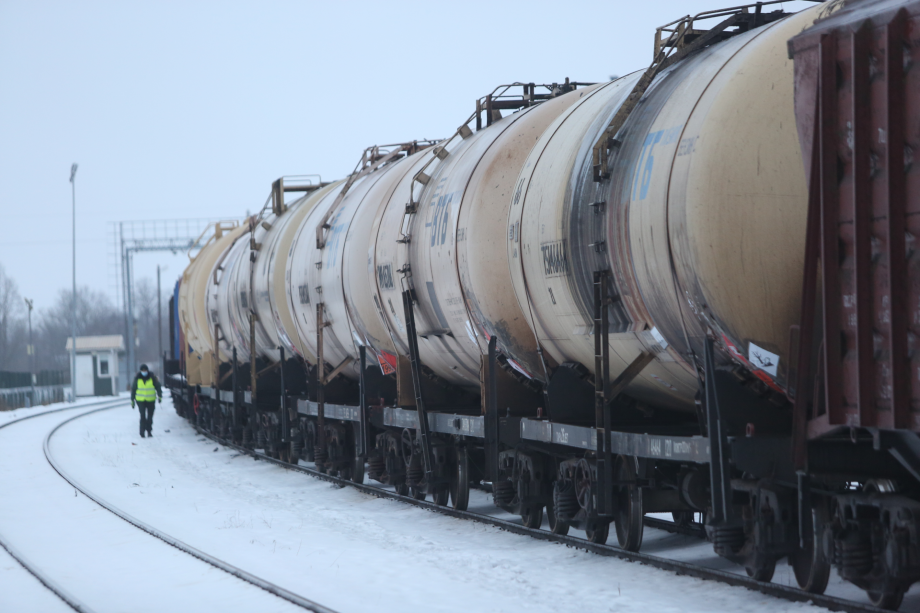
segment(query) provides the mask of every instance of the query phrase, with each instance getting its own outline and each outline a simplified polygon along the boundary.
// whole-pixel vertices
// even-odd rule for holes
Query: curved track
[[[43,585],[74,610],[83,613],[93,613],[92,609],[62,587],[10,543],[4,536],[0,533],[0,545],[10,556]],[[30,414],[10,421],[0,425],[0,429],[31,419],[65,411],[89,408],[101,405],[107,405],[102,408],[112,408],[124,404],[124,400],[115,400],[71,406]]]
[[[617,557],[638,562],[680,574],[744,587],[790,601],[808,602],[834,610],[861,612],[880,611],[870,606],[828,596],[815,596],[787,586],[757,582],[745,576],[651,555],[626,552],[614,546],[594,544],[576,537],[554,535],[546,530],[530,529],[512,521],[479,513],[461,511],[402,496],[373,485],[358,484],[327,475],[305,466],[289,464],[229,443],[206,432],[197,430],[202,434],[240,452],[314,477],[341,487],[350,486],[361,492],[377,497],[395,500],[450,516],[495,526],[504,530],[545,541],[552,541],[605,556]],[[90,409],[57,424],[44,438],[43,450],[45,459],[61,477],[92,501],[136,527],[170,545],[234,576],[308,610],[327,612],[329,609],[298,596],[192,547],[152,527],[111,504],[79,484],[52,454],[51,442],[54,436],[63,426],[83,417],[123,405],[123,400],[103,406],[86,405],[65,408],[27,416],[0,426],[1,428],[52,413],[82,408]],[[26,559],[1,536],[0,544],[49,589],[76,611],[92,611],[87,605],[75,598],[33,563]]]
[[[46,436],[43,445],[44,455],[48,462],[60,476],[81,493],[99,505],[127,522],[160,540],[182,551],[238,578],[307,610],[317,613],[336,613],[331,609],[327,608],[311,600],[307,599],[189,545],[136,518],[83,487],[72,477],[54,457],[50,449],[50,440],[60,428],[77,419],[98,412],[110,409],[114,407],[104,407],[83,413],[61,422]]]
[[[831,596],[811,594],[789,586],[758,581],[747,576],[653,555],[630,552],[615,546],[597,544],[578,537],[557,535],[547,530],[528,528],[518,523],[480,513],[459,510],[395,493],[373,485],[361,484],[322,473],[312,468],[279,460],[253,450],[234,444],[193,425],[199,433],[225,446],[257,459],[261,459],[342,487],[351,487],[368,495],[395,500],[445,515],[491,525],[510,532],[531,537],[539,540],[556,542],[604,556],[614,557],[644,564],[683,575],[710,580],[745,588],[788,601],[809,603],[835,611],[843,611],[849,613],[880,613],[884,610],[869,605]],[[668,521],[652,520],[649,525],[670,531],[691,532],[699,530],[680,530]]]
[[[52,454],[50,441],[56,432],[63,426],[85,416],[119,407],[123,407],[129,402],[125,399],[67,407],[27,415],[0,425],[1,429],[39,418],[58,413],[78,409],[90,409],[60,422],[43,437],[43,449],[44,459],[55,472],[51,473],[57,481],[57,491],[52,492],[52,498],[45,493],[56,486],[46,478],[38,474],[34,466],[41,463],[26,459],[20,466],[30,467],[19,471],[7,471],[7,475],[19,472],[36,473],[19,476],[27,480],[30,490],[39,489],[45,497],[46,506],[51,506],[50,500],[61,497],[60,486],[64,483],[57,477],[60,476],[76,490],[68,500],[72,501],[79,491],[92,502],[122,519],[139,529],[182,552],[181,556],[188,554],[223,572],[248,584],[245,589],[252,590],[249,585],[257,587],[272,595],[285,601],[284,608],[292,605],[317,613],[336,613],[330,609],[254,575],[184,543],[135,518],[107,502],[98,495],[83,488],[68,474],[60,462]],[[68,589],[63,586],[67,581],[52,579],[53,575],[74,581],[74,576],[82,572],[75,566],[62,566],[58,563],[57,572],[47,570],[48,560],[43,564],[28,558],[4,536],[0,535],[0,546],[43,585],[74,610],[83,613],[92,613],[95,609],[90,608],[84,601],[75,596],[72,589]],[[82,533],[83,524],[75,524],[76,528],[49,539],[55,548],[61,544],[61,540],[72,536],[85,539],[79,552],[89,554],[89,551],[112,564],[116,564],[119,560],[114,561],[113,550],[117,550],[123,559],[136,563],[138,557],[149,563],[153,559],[152,569],[159,571],[155,563],[157,559],[162,560],[163,552],[156,552],[150,556],[143,555],[151,551],[150,544],[146,542],[147,552],[132,552],[123,534],[113,536],[109,544],[109,551],[97,551],[105,549],[107,544],[92,539],[93,533],[92,527],[86,529],[87,535],[73,533]],[[225,580],[214,576],[214,571],[202,572],[198,568],[198,573],[202,578],[194,589],[202,588],[212,591],[215,586],[225,599]],[[141,576],[137,580],[137,586],[148,584],[155,589],[157,582],[144,575],[144,568],[131,566],[131,570],[136,569]],[[189,572],[188,557],[169,563],[169,567],[185,566],[185,576],[177,569],[176,574],[186,578]],[[88,514],[84,508],[77,511],[80,520],[92,517],[92,521],[99,524],[99,516]],[[69,510],[55,507],[54,511],[59,511],[62,524],[73,518],[67,517]],[[19,520],[17,535],[21,535],[22,529],[27,525],[21,512],[15,519]],[[260,599],[257,595],[247,592],[247,597],[253,600],[254,607],[261,606],[254,602]],[[42,524],[42,518],[28,516],[29,523]],[[114,526],[108,526],[103,533],[108,534]],[[137,532],[127,536],[136,539]],[[100,534],[97,524],[95,535]],[[55,550],[55,557],[60,558],[59,554]],[[93,559],[88,554],[86,559]],[[234,592],[233,588],[226,593]]]

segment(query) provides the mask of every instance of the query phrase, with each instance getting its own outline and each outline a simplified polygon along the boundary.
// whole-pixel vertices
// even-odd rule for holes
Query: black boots
[[[145,437],[145,433],[142,429],[140,432],[141,439]]]

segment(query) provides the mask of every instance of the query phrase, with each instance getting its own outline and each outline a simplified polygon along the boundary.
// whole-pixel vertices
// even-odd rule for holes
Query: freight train
[[[243,221],[214,224],[175,287],[172,354],[163,358],[178,410],[204,430],[287,461],[315,462],[317,469],[358,481],[377,480],[407,495],[465,509],[471,487],[489,486],[496,505],[521,517],[525,525],[564,534],[573,527],[604,543],[613,524],[620,547],[640,550],[645,513],[671,512],[678,523],[700,516],[716,552],[769,582],[777,562],[787,558],[802,590],[823,593],[832,569],[867,592],[874,605],[895,609],[920,574],[920,266],[915,237],[920,235],[920,177],[911,153],[920,145],[917,2],[856,0],[827,3],[790,15],[766,2],[683,18],[656,30],[651,67],[608,82],[514,83],[476,101],[476,110],[448,139],[369,147],[350,176],[330,183],[314,177],[280,178],[261,211]]]

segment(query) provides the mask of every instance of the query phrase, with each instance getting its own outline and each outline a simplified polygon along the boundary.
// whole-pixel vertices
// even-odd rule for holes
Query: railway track
[[[28,415],[0,425],[1,429],[50,414],[79,409],[88,409],[57,424],[43,439],[42,451],[49,466],[78,492],[101,507],[128,523],[168,545],[240,580],[302,609],[316,613],[337,613],[331,609],[255,575],[185,543],[136,518],[108,502],[100,496],[84,487],[66,471],[61,461],[54,456],[51,449],[51,440],[62,427],[82,417],[125,406],[128,399],[67,407]],[[93,609],[67,589],[39,564],[27,557],[0,533],[0,546],[28,572],[72,609],[81,613],[93,613]]]
[[[810,602],[834,611],[859,612],[878,612],[882,609],[830,596],[816,596],[788,586],[760,582],[745,576],[648,554],[627,552],[615,546],[596,544],[577,537],[556,535],[546,530],[532,529],[504,519],[470,511],[461,511],[408,497],[371,485],[360,484],[322,473],[306,466],[291,464],[234,444],[196,427],[197,432],[218,443],[254,458],[272,463],[342,487],[348,486],[368,495],[397,501],[449,516],[494,526],[506,531],[540,540],[555,542],[604,556],[620,558],[676,573],[750,589],[768,595],[793,602]],[[48,463],[63,479],[89,499],[123,520],[181,551],[304,609],[321,613],[333,613],[329,609],[212,556],[160,531],[113,505],[81,485],[51,452],[51,441],[56,433],[66,425],[85,416],[123,406],[124,400],[58,409],[26,416],[1,425],[0,429],[37,417],[77,409],[89,409],[56,425],[44,438],[43,453]],[[94,610],[65,589],[0,535],[0,545],[30,573],[75,611],[90,613]],[[645,518],[648,526],[672,532],[700,536],[699,525],[682,526],[654,518]]]
[[[326,474],[305,466],[292,464],[235,444],[193,425],[198,433],[220,444],[256,459],[266,461],[342,487],[349,487],[371,496],[393,500],[452,517],[490,525],[509,532],[545,541],[555,542],[604,556],[618,558],[647,565],[674,573],[745,588],[771,596],[792,602],[810,603],[834,611],[849,613],[882,613],[883,609],[833,596],[812,594],[789,586],[758,581],[750,577],[648,554],[630,552],[615,546],[604,544],[597,544],[581,538],[554,534],[547,530],[529,528],[504,519],[470,511],[462,511],[430,502],[400,495],[373,485],[361,484]],[[665,520],[646,518],[646,525],[671,532],[702,537],[700,525],[681,526]]]
[[[83,613],[94,613],[92,609],[75,596],[66,590],[39,567],[28,559],[24,554],[11,544],[9,540],[0,533],[0,546],[30,574],[66,604],[76,611]],[[31,419],[61,412],[96,407],[103,405],[103,409],[112,408],[123,405],[126,400],[117,400],[115,401],[105,401],[65,407],[31,414],[15,419],[0,425],[0,430]]]

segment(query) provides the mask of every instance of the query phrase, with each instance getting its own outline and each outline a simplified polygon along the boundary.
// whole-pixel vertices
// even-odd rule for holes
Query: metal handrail
[[[197,253],[194,257],[191,252],[197,249],[202,250],[213,241],[218,239],[222,236],[224,231],[228,231],[234,229],[240,225],[239,220],[226,220],[209,223],[199,236],[192,242],[187,254],[191,264],[197,257]],[[214,232],[204,244],[199,245],[201,241],[213,226]]]
[[[758,16],[763,6],[781,3],[784,0],[768,0],[768,1],[703,12],[693,16],[687,15],[657,28],[655,36],[655,51],[653,61],[634,86],[632,90],[595,143],[593,150],[593,178],[596,183],[609,177],[608,162],[608,152],[618,144],[616,137],[637,104],[658,74],[692,52],[714,41],[717,35],[738,23],[740,14],[749,14],[749,8],[755,8]],[[708,30],[693,30],[693,24],[698,21],[702,21],[719,17],[729,17]],[[700,36],[691,42],[685,42],[688,34],[695,34]],[[662,42],[662,33],[669,33],[668,38]]]

